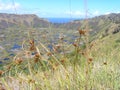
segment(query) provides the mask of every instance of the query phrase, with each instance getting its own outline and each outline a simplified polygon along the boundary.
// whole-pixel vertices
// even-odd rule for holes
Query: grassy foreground
[[[0,90],[120,90],[120,68],[119,70],[120,62],[120,44],[119,33],[116,35],[111,35],[101,39],[98,39],[90,43],[88,43],[88,39],[87,32],[84,30],[79,30],[79,38],[76,39],[74,43],[70,44],[67,44],[64,40],[64,36],[61,35],[57,44],[54,44],[52,50],[48,49],[46,44],[44,44],[40,41],[36,41],[36,40],[29,36],[29,38],[24,41],[23,42],[22,46],[22,50],[17,53],[17,54],[9,64],[2,66],[1,65],[0,76]],[[42,38],[44,38],[46,42],[50,42],[44,37]]]

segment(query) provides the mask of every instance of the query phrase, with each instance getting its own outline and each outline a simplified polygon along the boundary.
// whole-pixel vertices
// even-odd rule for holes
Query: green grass
[[[57,44],[61,45],[60,48],[56,48],[61,50],[63,52],[51,51],[47,48],[47,43],[43,44],[45,40],[47,42],[50,41],[43,37],[42,42],[35,33],[33,36],[31,35],[27,38],[24,41],[22,50],[17,53],[16,55],[9,64],[6,64],[0,68],[5,73],[1,73],[1,76],[0,81],[1,85],[0,88],[4,88],[7,90],[119,90],[120,88],[120,68],[119,70],[120,62],[120,52],[119,44],[120,46],[119,38],[119,33],[116,34],[107,36],[103,38],[97,39],[89,44],[88,42],[87,47],[87,48],[80,45],[78,44],[81,42],[86,42],[86,36],[83,36],[75,42],[79,46],[76,46],[62,42],[62,39],[58,40]],[[36,55],[31,56],[32,52],[37,52]],[[33,40],[31,39],[34,38],[36,42],[31,42],[28,40]],[[28,49],[31,47],[34,47],[33,50]],[[69,54],[64,52],[69,51]],[[92,48],[91,44],[93,44]],[[21,62],[19,61],[22,60]]]

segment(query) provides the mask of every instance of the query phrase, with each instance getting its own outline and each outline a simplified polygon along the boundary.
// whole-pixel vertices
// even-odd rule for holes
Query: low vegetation
[[[119,70],[120,63],[120,59],[119,61],[120,55],[120,40],[119,36],[120,32],[113,34],[111,30],[108,34],[107,36],[103,30],[107,28],[108,27],[102,28],[102,29],[99,33],[93,36],[89,35],[89,31],[91,33],[91,29],[87,26],[83,26],[86,24],[83,24],[78,30],[74,31],[75,30],[70,30],[69,32],[63,31],[65,30],[61,28],[54,29],[56,28],[51,27],[48,32],[44,27],[44,30],[38,30],[34,28],[29,28],[25,33],[25,30],[21,31],[22,35],[24,35],[24,40],[23,37],[16,34],[15,35],[19,36],[19,38],[23,39],[19,42],[17,44],[21,46],[18,51],[15,51],[13,56],[11,56],[10,60],[8,60],[1,64],[0,69],[0,90],[119,90],[120,88],[120,68]],[[3,50],[5,55],[5,56],[9,56],[10,54]],[[72,39],[73,36],[76,37]],[[8,29],[11,30],[12,32],[12,29]],[[105,34],[105,36],[102,35]]]

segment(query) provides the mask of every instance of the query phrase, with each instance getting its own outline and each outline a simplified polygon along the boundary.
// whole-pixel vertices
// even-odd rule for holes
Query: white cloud
[[[78,11],[73,11],[71,12],[66,12],[67,16],[68,15],[79,17],[84,17],[85,16],[85,12],[83,11],[84,12]],[[88,12],[87,15],[89,17],[93,16],[97,16],[101,14],[100,13],[97,9],[96,11]]]
[[[84,16],[84,13],[80,11],[73,11],[69,12],[71,11],[65,13],[68,15],[75,16],[79,17],[77,16]]]
[[[99,15],[99,11],[95,11],[93,14],[96,16],[97,15]]]
[[[107,12],[105,13],[106,15],[112,13],[120,13],[120,11],[113,11],[111,12]]]
[[[107,15],[111,13],[112,12],[106,12],[105,15]]]
[[[120,13],[119,11],[115,11],[117,12],[108,12],[104,13],[104,15],[108,15],[112,13]]]
[[[116,13],[120,13],[118,10]]]
[[[88,16],[91,17],[97,16],[101,14],[100,11],[96,10],[88,10]]]
[[[16,9],[20,8],[20,4],[15,2],[14,5],[11,3],[6,3],[0,2],[0,10],[10,10],[13,9],[11,10]]]

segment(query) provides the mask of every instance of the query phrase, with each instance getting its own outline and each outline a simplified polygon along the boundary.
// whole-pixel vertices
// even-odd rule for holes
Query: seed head
[[[79,34],[82,35],[84,35],[85,37],[86,31],[87,30],[79,30]]]
[[[57,48],[55,47],[53,47],[53,51],[56,52],[57,52]]]
[[[93,58],[91,58],[87,59],[91,62],[93,61]]]
[[[30,39],[32,40],[29,40],[30,46],[29,50],[32,51],[36,49],[34,43],[34,39]]]
[[[11,68],[11,66],[7,66],[7,70],[10,70]]]
[[[48,51],[47,56],[51,56],[52,54],[53,53],[49,52]]]
[[[36,58],[35,60],[34,58],[34,63],[36,63],[40,60]]]
[[[61,40],[62,40],[65,38],[63,37],[58,38]]]
[[[60,40],[63,40],[64,39],[64,35],[62,33],[59,37]]]
[[[102,63],[105,65],[107,65],[107,62]]]
[[[35,80],[31,79],[30,80],[29,78],[28,83],[35,83]]]
[[[58,50],[60,47],[60,45],[58,44],[55,46]]]
[[[24,55],[25,54],[27,56],[31,55],[30,54],[30,51],[25,51]]]
[[[4,72],[5,71],[0,70],[0,77]]]
[[[31,51],[35,50],[35,46],[33,45],[31,45],[29,49]]]
[[[93,58],[88,58],[88,64],[90,64],[93,60]]]
[[[36,53],[35,56],[37,58],[41,57],[40,56],[39,53]]]
[[[32,45],[34,45],[34,39],[30,39],[32,40],[29,40],[29,43]]]
[[[61,63],[64,63],[66,61],[63,59],[62,58]]]
[[[94,46],[93,42],[91,45],[90,43],[90,49]]]
[[[73,43],[73,46],[77,47],[79,46],[75,43]]]
[[[15,61],[16,64],[21,64],[23,62],[22,58],[20,58],[18,57]]]

